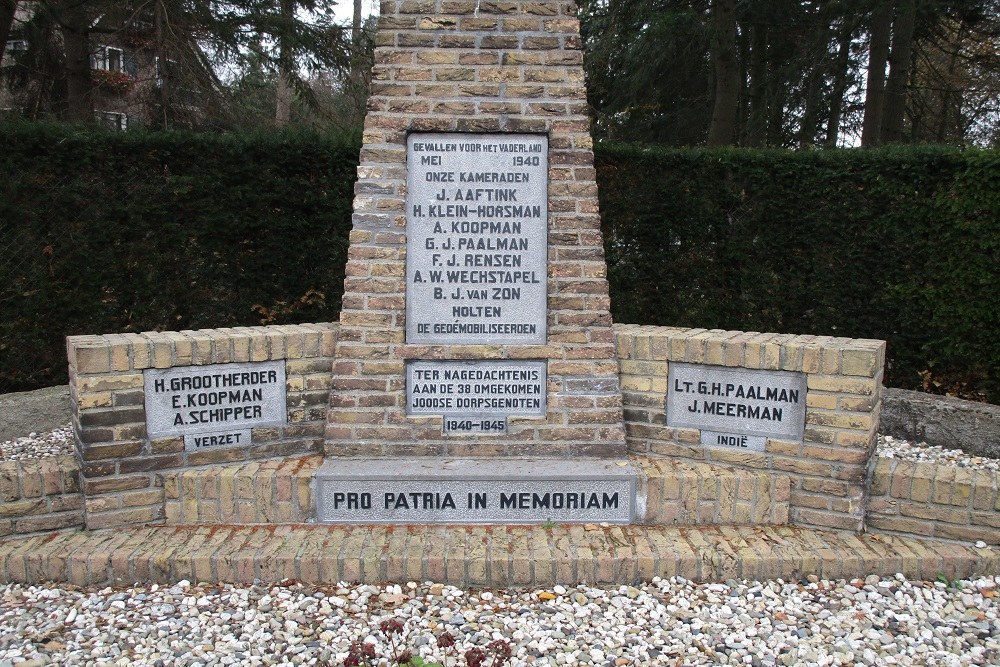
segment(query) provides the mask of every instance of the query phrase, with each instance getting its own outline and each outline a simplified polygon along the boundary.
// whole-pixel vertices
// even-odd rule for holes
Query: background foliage
[[[17,125],[0,131],[0,224],[0,391],[21,390],[65,382],[65,335],[337,320],[359,143],[357,137],[338,137],[306,132],[236,135],[82,132],[69,127]]]
[[[599,188],[615,320],[624,322],[885,339],[889,344],[886,384],[1000,401],[1000,349],[995,340],[1000,327],[1000,152],[932,148],[826,151],[647,149],[605,145],[597,152]]]
[[[1000,298],[1000,152],[937,148],[819,151],[731,149],[653,149],[603,143],[596,155],[614,318],[623,322],[878,338],[889,340],[888,384],[1000,401]],[[0,258],[0,391],[23,390],[65,382],[64,335],[337,320],[359,139],[304,131],[239,135],[85,132],[66,126],[9,125],[0,129]]]

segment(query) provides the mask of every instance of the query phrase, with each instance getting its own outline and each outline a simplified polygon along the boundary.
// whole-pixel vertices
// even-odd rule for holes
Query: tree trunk
[[[361,49],[360,45],[362,16],[362,0],[354,0],[353,5],[352,31],[351,34],[351,53],[350,74],[352,81],[356,82],[360,81],[363,75],[361,71]]]
[[[964,17],[960,24],[955,37],[951,45],[951,52],[947,71],[940,95],[941,99],[941,105],[937,129],[935,135],[935,141],[939,143],[946,143],[952,136],[950,130],[955,128],[949,127],[953,106],[960,107],[960,103],[962,92],[955,84],[955,75],[961,46],[965,39],[966,23]],[[955,113],[956,127],[960,124],[961,118],[960,114]]]
[[[825,19],[814,34],[814,38],[810,48],[815,48],[815,57],[808,58],[812,66],[807,75],[803,98],[804,111],[800,124],[798,135],[798,143],[800,147],[811,147],[817,145],[817,136],[819,128],[821,113],[821,106],[825,106],[825,96],[823,90],[823,85],[829,74],[828,48],[831,37],[831,28],[829,18]]]
[[[707,141],[708,146],[731,145],[734,140],[738,110],[739,88],[739,66],[737,60],[735,0],[716,0],[711,9],[712,31],[712,47],[715,76],[715,95],[713,111]]]
[[[767,123],[766,104],[767,64],[767,33],[766,26],[762,23],[755,23],[751,28],[751,42],[749,72],[750,85],[749,90],[749,102],[750,112],[747,131],[747,145],[755,147],[763,146],[765,140]]]
[[[275,122],[278,127],[287,125],[290,120],[290,111],[292,95],[291,78],[294,74],[293,71],[294,61],[288,33],[292,28],[292,24],[294,20],[294,0],[281,0],[280,7],[283,27],[283,31],[279,38],[279,50],[278,73],[276,89],[276,101]]]
[[[916,8],[914,0],[902,0],[899,4],[892,31],[892,46],[889,58],[889,70],[885,93],[885,99],[882,123],[882,143],[896,143],[904,141],[903,128],[910,72],[912,61],[912,51]]]
[[[4,48],[12,26],[18,3],[17,0],[0,0],[0,49]],[[0,51],[1,56],[3,51]]]
[[[93,88],[90,68],[89,21],[84,3],[79,0],[64,0],[59,6],[61,20],[66,71],[67,93],[67,105],[65,115],[68,120],[76,122],[93,122]]]
[[[870,42],[864,114],[861,145],[867,147],[875,146],[881,143],[882,120],[885,95],[885,71],[888,58],[889,42],[892,18],[892,3],[880,3],[873,14],[870,35]]]
[[[831,93],[830,110],[825,142],[825,148],[836,148],[839,135],[839,130],[843,112],[843,105],[847,84],[850,51],[853,29],[849,22],[845,21],[838,38],[838,51],[836,59],[833,85]]]
[[[159,94],[161,110],[163,129],[169,130],[171,125],[171,83],[167,57],[165,26],[166,22],[166,9],[162,0],[157,0],[154,9],[154,21],[155,57],[157,57]]]

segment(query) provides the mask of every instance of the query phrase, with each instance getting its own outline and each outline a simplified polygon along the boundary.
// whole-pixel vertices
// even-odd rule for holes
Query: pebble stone
[[[1000,470],[1000,460],[969,455],[960,449],[949,449],[920,442],[915,443],[885,435],[879,435],[876,453],[878,457],[921,462],[931,462],[948,465],[994,470]],[[0,460],[20,460],[53,457],[74,452],[73,432],[70,424],[51,431],[35,433],[12,440],[0,442]]]
[[[917,462],[930,462],[961,467],[995,470],[1000,470],[1000,460],[984,457],[972,456],[959,449],[949,449],[921,442],[915,443],[885,435],[878,435],[877,455],[882,458],[898,459]]]
[[[995,665],[1000,663],[1000,609],[996,577],[948,582],[910,581],[898,575],[852,580],[754,581],[696,584],[681,578],[659,579],[635,587],[560,586],[544,590],[466,590],[430,582],[410,582],[405,585],[310,587],[297,582],[246,587],[179,582],[170,586],[88,589],[11,585],[0,587],[0,667],[54,665],[88,666],[342,665],[352,641],[374,642],[380,665],[390,665],[387,639],[378,629],[383,620],[396,619],[404,625],[400,643],[427,662],[443,662],[446,656],[435,640],[444,630],[455,635],[457,654],[500,638],[509,641],[513,651],[510,666],[737,665],[761,667],[779,665]],[[452,658],[448,665],[464,665]]]
[[[72,428],[69,424],[53,430],[44,432],[33,432],[26,436],[6,441],[0,442],[0,460],[22,460],[47,458],[74,453],[74,441]]]

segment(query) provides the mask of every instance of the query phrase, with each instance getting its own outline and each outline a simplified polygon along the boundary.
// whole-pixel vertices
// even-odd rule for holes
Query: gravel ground
[[[7,460],[21,460],[53,457],[73,453],[74,449],[72,426],[66,425],[54,430],[42,432],[33,432],[26,436],[6,441],[0,443],[0,459]]]
[[[920,462],[934,462],[942,464],[996,470],[1000,469],[1000,460],[970,455],[959,449],[948,449],[938,446],[933,446],[923,442],[913,443],[900,439],[880,435],[877,451],[877,455],[883,458],[894,458],[904,460]]]
[[[655,580],[647,586],[602,589],[585,586],[526,592],[470,591],[430,583],[383,587],[363,586],[316,589],[289,582],[286,586],[238,588],[189,584],[89,591],[12,585],[0,588],[0,665],[249,665],[343,665],[352,641],[375,642],[377,657],[391,655],[379,626],[390,618],[402,622],[402,644],[427,661],[442,661],[445,656],[437,641],[443,631],[456,637],[455,653],[462,657],[468,649],[502,638],[513,648],[512,665],[894,665],[996,665],[1000,660],[1000,632],[995,578],[945,583],[911,582],[899,575],[894,578],[831,582],[811,578],[801,582],[735,582],[695,585],[682,579]],[[466,660],[459,656],[448,664],[465,665]]]

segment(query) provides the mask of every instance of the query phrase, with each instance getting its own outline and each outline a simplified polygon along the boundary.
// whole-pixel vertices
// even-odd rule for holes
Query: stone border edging
[[[1000,459],[1000,406],[894,388],[885,388],[879,427],[880,433],[910,441],[918,441],[947,448],[958,448],[972,455]]]
[[[125,585],[137,582],[171,583],[182,579],[245,584],[292,579],[309,584],[433,581],[464,587],[502,588],[586,583],[618,585],[677,575],[695,581],[801,579],[810,574],[833,580],[901,573],[911,579],[933,580],[941,575],[951,580],[1000,572],[1000,549],[939,543],[897,536],[877,536],[787,527],[710,527],[688,528],[633,526],[414,526],[405,528],[384,526],[291,525],[274,527],[163,527],[89,531],[11,540],[0,543],[0,581],[31,584],[55,580],[81,586]]]

